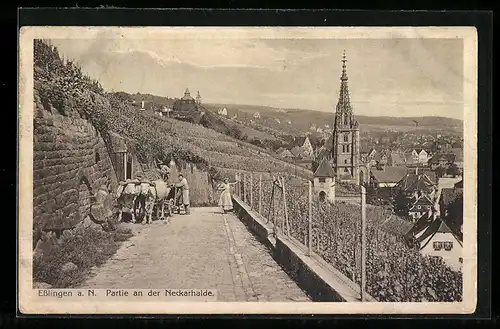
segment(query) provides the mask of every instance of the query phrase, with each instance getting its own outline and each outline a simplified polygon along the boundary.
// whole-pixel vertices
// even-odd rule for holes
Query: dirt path
[[[241,221],[231,214],[222,215],[217,208],[194,208],[190,215],[175,215],[170,222],[156,221],[149,225],[140,225],[128,224],[134,227],[136,235],[124,243],[115,255],[105,264],[96,270],[94,275],[83,284],[82,288],[164,289],[168,288],[193,289],[217,289],[219,301],[309,301],[308,297],[289,277],[274,260],[267,249],[250,233]]]

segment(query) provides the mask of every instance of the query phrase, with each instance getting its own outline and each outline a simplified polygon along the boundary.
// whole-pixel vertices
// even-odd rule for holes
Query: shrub
[[[84,282],[88,275],[91,268],[95,266],[100,266],[114,254],[119,247],[121,241],[125,241],[133,235],[130,229],[118,229],[109,233],[102,230],[100,228],[80,226],[71,231],[65,231],[57,242],[47,254],[35,254],[33,261],[33,280],[36,282],[44,282],[49,284],[55,288],[66,288],[75,287]],[[76,268],[64,271],[62,266],[68,263],[76,264]]]

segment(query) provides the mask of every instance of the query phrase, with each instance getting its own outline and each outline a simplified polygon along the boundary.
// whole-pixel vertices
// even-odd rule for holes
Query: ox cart
[[[175,192],[161,179],[153,181],[152,180],[129,180],[124,182],[120,182],[119,186],[116,192],[116,196],[118,203],[119,216],[118,221],[122,221],[123,212],[131,215],[133,222],[151,223],[153,215],[158,219],[162,220],[168,217],[172,216]]]

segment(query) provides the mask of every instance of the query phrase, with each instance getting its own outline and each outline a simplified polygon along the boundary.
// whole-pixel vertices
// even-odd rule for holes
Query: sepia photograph
[[[475,28],[386,27],[382,28],[302,27],[28,27],[20,31],[19,157],[19,296],[22,313],[149,313],[375,313],[473,313],[477,297],[477,212],[476,133],[477,115],[477,38]]]

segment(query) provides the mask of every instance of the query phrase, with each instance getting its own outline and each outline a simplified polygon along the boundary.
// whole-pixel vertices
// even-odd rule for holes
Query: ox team
[[[143,178],[141,173],[136,173],[136,179],[130,180],[120,182],[116,195],[119,207],[119,221],[121,221],[123,212],[131,214],[133,223],[137,221],[139,214],[144,217],[142,223],[151,223],[153,210],[156,205],[157,216],[160,220],[165,218],[164,210],[167,205],[168,214],[172,215],[172,208],[176,209],[180,215],[180,206],[184,207],[184,214],[189,215],[190,211],[189,184],[183,174],[179,174],[177,183],[171,184],[167,184],[170,172],[170,168],[161,162],[158,169],[161,178],[154,181],[150,181]]]

